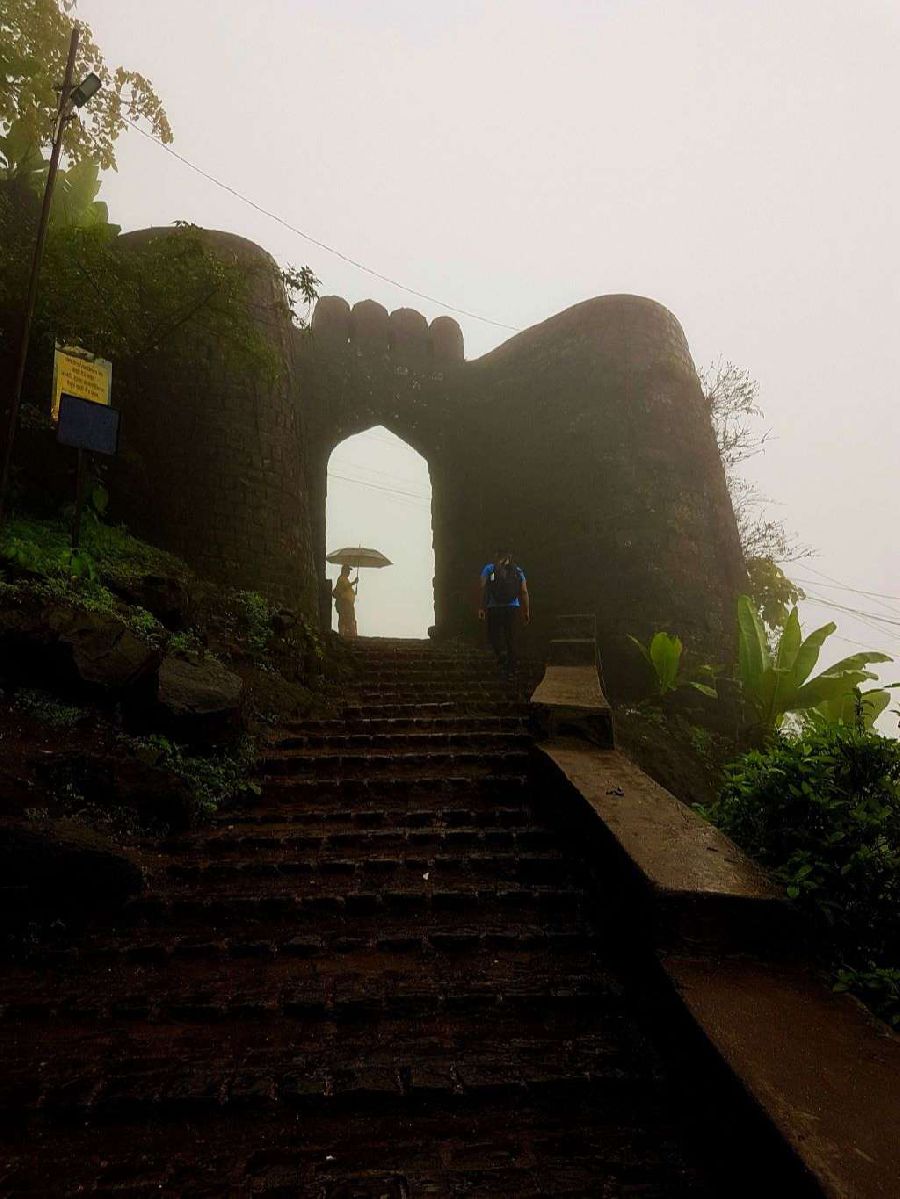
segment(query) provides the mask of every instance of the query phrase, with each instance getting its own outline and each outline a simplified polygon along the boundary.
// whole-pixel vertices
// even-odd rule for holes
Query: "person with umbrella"
[[[359,579],[359,571],[361,567],[378,569],[391,565],[390,560],[379,551],[361,546],[353,548],[345,547],[326,556],[326,562],[341,565],[341,573],[335,584],[332,593],[338,615],[338,631],[340,636],[349,639],[354,639],[358,636],[355,609]],[[351,582],[350,575],[352,567],[356,568],[358,576]]]
[[[338,631],[340,636],[346,639],[355,639],[357,635],[357,627],[355,610],[356,592],[358,585],[358,573],[356,580],[351,582],[350,578],[351,566],[344,564],[332,592],[338,616]]]

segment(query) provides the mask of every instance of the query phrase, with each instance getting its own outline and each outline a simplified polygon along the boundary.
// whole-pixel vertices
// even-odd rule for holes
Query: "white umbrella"
[[[392,565],[391,561],[379,551],[371,548],[358,546],[359,547],[345,547],[326,555],[326,561],[331,564],[346,565],[357,569],[357,582],[360,568],[373,568],[378,569]]]
[[[355,567],[358,571],[361,567],[370,568],[382,568],[393,564],[382,552],[371,548],[363,547],[345,547],[330,553],[325,557],[328,563]]]

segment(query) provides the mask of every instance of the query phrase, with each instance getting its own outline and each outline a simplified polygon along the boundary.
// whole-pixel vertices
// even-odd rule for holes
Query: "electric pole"
[[[64,129],[74,110],[72,99],[72,80],[79,39],[79,30],[76,24],[72,31],[63,83],[61,88],[48,171],[31,267],[14,384],[8,410],[6,436],[0,475],[0,530],[5,520],[13,449],[19,413],[31,328],[36,301],[37,287],[50,213],[53,191],[57,175]]]

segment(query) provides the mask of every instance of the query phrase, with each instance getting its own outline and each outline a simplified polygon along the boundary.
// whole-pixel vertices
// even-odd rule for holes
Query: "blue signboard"
[[[57,439],[62,444],[107,455],[116,455],[118,447],[120,412],[110,407],[72,395],[63,393],[60,399]]]

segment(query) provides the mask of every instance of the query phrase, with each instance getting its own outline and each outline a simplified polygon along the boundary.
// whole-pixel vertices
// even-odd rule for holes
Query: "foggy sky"
[[[164,99],[180,153],[314,236],[407,285],[519,329],[596,294],[630,291],[660,300],[680,318],[699,366],[722,354],[754,373],[775,439],[748,467],[791,530],[819,554],[793,571],[813,595],[899,622],[875,626],[809,601],[802,610],[807,629],[834,617],[844,638],[900,655],[900,558],[893,545],[899,515],[897,381],[900,377],[897,128],[900,109],[900,7],[893,1],[645,0],[498,2],[384,0],[378,5],[317,0],[81,0],[79,8],[110,60],[148,74]],[[347,266],[219,190],[131,131],[119,143],[120,172],[103,187],[113,218],[129,229],[183,218],[249,236],[285,263],[310,263],[328,293],[416,307],[431,318],[444,311]],[[396,596],[420,596],[406,628],[396,628],[396,602],[369,588],[366,631],[421,632],[431,618],[419,584],[428,549],[419,508],[372,489],[343,482],[330,488],[330,537],[383,510],[386,543],[419,535],[426,543],[391,570]],[[369,467],[356,475],[383,483],[392,472],[428,492],[414,455],[393,450],[380,435],[337,450],[335,456]],[[462,316],[468,357],[478,356],[512,334]],[[823,661],[851,653],[855,645],[832,638]],[[893,597],[882,599],[840,590],[832,581]]]

